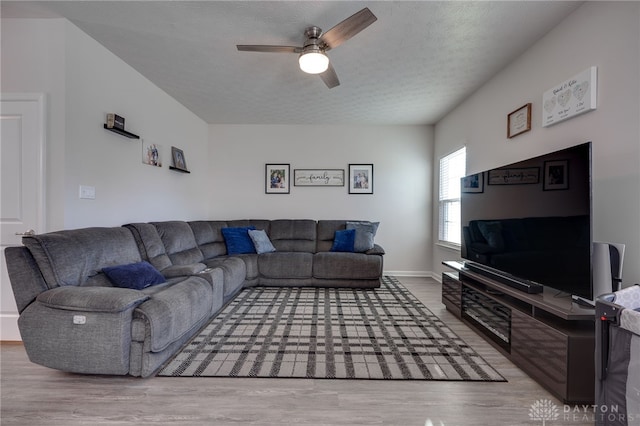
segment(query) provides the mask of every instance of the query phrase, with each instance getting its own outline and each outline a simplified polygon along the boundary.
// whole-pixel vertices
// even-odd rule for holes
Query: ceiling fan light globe
[[[318,52],[308,52],[300,55],[299,59],[299,63],[301,70],[307,73],[312,74],[318,74],[322,73],[327,70],[329,63],[329,59],[324,53]]]

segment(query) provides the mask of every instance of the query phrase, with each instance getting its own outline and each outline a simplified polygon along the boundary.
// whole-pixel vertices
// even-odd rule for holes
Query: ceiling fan
[[[324,34],[318,26],[313,26],[306,28],[304,33],[305,41],[302,47],[294,46],[268,45],[237,45],[237,50],[242,51],[276,53],[295,53],[300,54],[299,59],[300,68],[305,72],[319,75],[328,88],[337,87],[340,83],[336,73],[326,54],[330,50],[337,47],[363,30],[378,19],[368,8],[364,8],[336,25]]]

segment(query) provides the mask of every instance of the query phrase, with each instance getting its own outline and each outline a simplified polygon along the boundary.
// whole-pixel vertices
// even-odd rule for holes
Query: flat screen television
[[[461,192],[462,256],[467,267],[478,272],[490,274],[502,278],[522,289],[529,288],[529,292],[538,292],[547,287],[589,300],[593,299],[591,255],[592,246],[591,193],[591,142],[590,142],[461,178]]]

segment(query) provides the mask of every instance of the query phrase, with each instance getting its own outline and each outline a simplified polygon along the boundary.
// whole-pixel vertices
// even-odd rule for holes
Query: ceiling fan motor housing
[[[302,51],[299,57],[299,61],[301,69],[306,72],[312,74],[318,74],[323,72],[327,69],[329,61],[324,51],[325,50],[320,41],[319,38],[323,31],[319,27],[313,26],[306,28],[305,33],[306,39],[303,46]]]

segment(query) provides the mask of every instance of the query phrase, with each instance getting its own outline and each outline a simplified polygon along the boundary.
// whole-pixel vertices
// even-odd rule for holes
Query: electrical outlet
[[[91,186],[80,185],[79,192],[79,198],[82,199],[95,199],[96,197],[96,192],[95,187]]]

